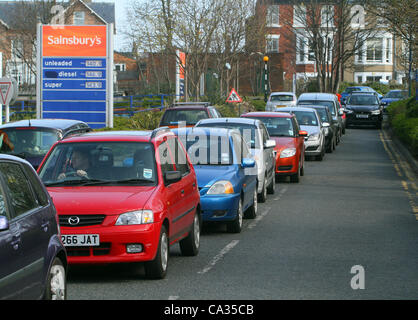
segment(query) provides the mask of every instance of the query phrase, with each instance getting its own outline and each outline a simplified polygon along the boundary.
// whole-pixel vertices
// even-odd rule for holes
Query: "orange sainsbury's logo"
[[[43,57],[106,57],[107,53],[107,46],[106,39],[107,31],[106,26],[64,26],[60,28],[52,26],[43,26],[42,31],[42,39]]]

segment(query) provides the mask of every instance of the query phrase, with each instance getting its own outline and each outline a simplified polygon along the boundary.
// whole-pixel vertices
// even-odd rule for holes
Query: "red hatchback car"
[[[291,182],[300,182],[300,176],[304,176],[304,167],[305,151],[304,138],[309,134],[305,131],[301,131],[295,115],[289,113],[273,112],[253,112],[242,115],[241,117],[256,119],[261,120],[265,125],[269,133],[270,137],[276,141],[276,145],[275,149],[276,153],[276,177],[283,176],[290,176]]]
[[[57,209],[61,229],[62,241],[67,250],[69,264],[101,264],[131,262],[145,262],[146,275],[151,278],[162,278],[166,276],[169,253],[169,246],[179,242],[182,254],[189,256],[197,255],[199,250],[201,218],[200,207],[200,199],[195,172],[181,142],[166,127],[149,132],[137,131],[92,133],[76,136],[57,142],[46,156],[38,171],[52,198]]]

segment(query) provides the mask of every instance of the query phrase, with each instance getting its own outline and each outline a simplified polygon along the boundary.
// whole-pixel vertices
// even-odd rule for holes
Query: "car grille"
[[[111,243],[101,243],[100,246],[90,247],[66,247],[67,255],[68,256],[76,257],[77,256],[81,257],[98,256],[102,256],[109,255],[110,253],[111,247]]]
[[[316,151],[318,148],[318,146],[311,146],[307,147],[305,151]]]
[[[292,170],[293,166],[279,166],[278,169],[278,171],[288,171]]]
[[[60,215],[59,218],[59,222],[60,226],[67,227],[79,227],[88,226],[101,225],[105,219],[105,215]],[[70,218],[74,218],[73,220],[77,220],[76,218],[79,218],[79,222],[75,224],[75,223],[72,224],[69,222]]]

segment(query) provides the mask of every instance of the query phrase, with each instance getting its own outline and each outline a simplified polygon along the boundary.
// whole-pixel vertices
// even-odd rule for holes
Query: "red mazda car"
[[[69,264],[101,264],[131,262],[145,262],[145,271],[149,278],[162,278],[166,276],[169,253],[169,246],[179,242],[182,254],[193,256],[199,252],[201,219],[200,210],[200,199],[195,172],[181,142],[165,127],[150,132],[138,132],[134,131],[90,133],[71,137],[58,142],[52,148],[45,158],[38,171],[52,198],[57,209],[61,229],[62,241],[67,250]]]
[[[273,112],[253,112],[242,115],[241,117],[256,119],[261,120],[265,125],[269,133],[270,137],[276,141],[276,145],[275,149],[276,153],[276,177],[281,176],[290,176],[291,182],[300,182],[300,176],[304,176],[304,167],[305,151],[304,138],[309,134],[305,131],[301,131],[295,115],[289,113]]]

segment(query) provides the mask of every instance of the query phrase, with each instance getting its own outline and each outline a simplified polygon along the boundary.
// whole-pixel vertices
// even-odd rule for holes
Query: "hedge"
[[[414,157],[418,159],[418,102],[415,97],[409,99],[398,101],[391,104],[388,108],[389,117],[389,121],[391,125],[396,136],[407,145],[411,152]]]

